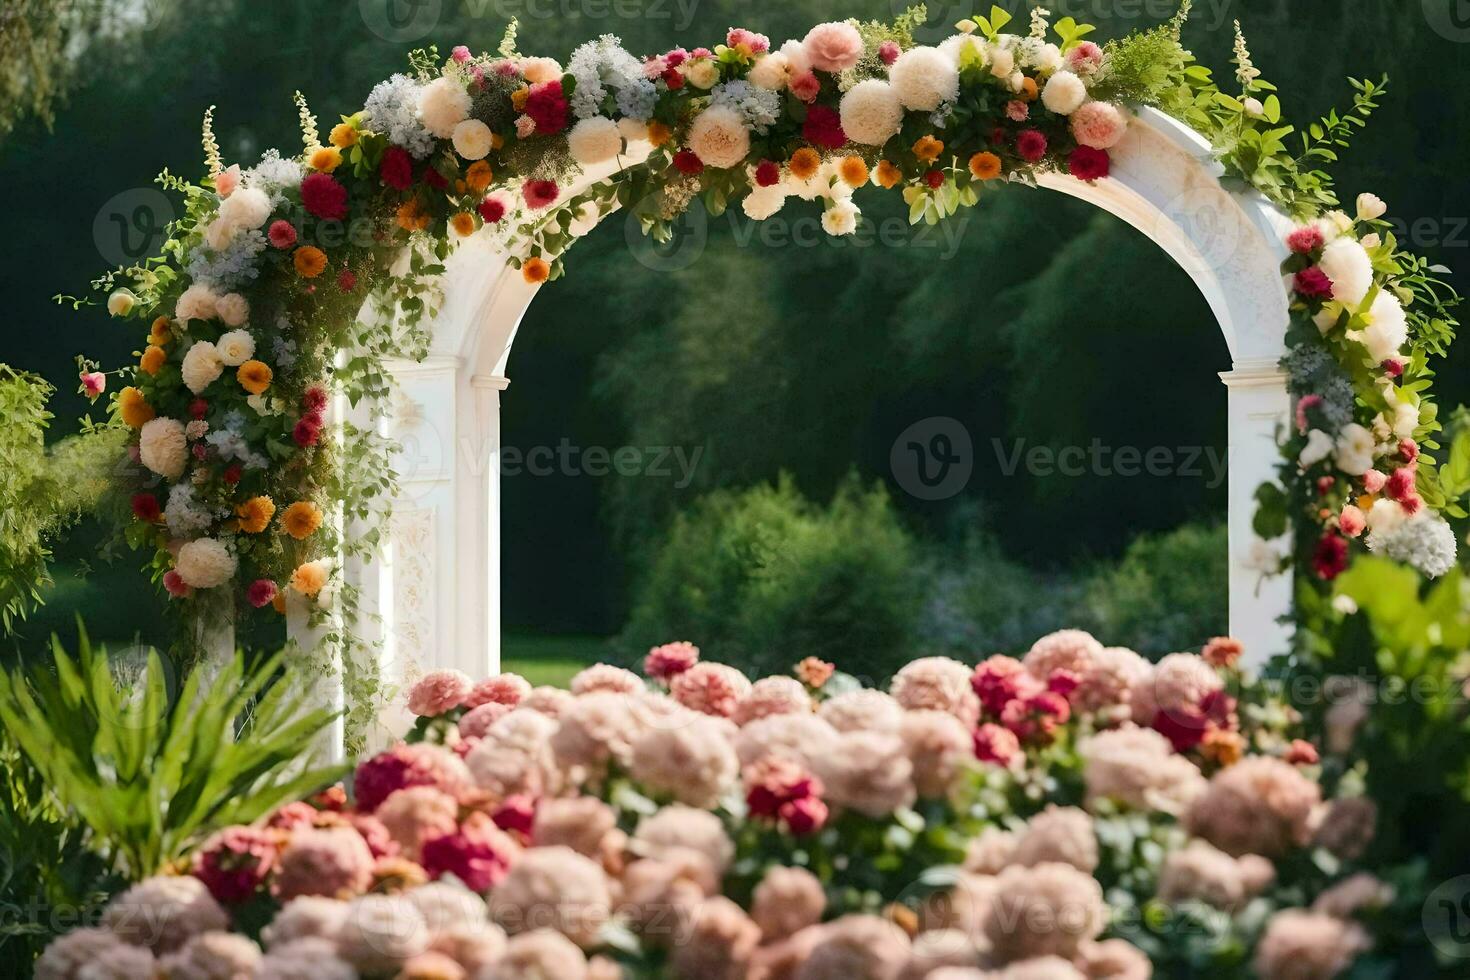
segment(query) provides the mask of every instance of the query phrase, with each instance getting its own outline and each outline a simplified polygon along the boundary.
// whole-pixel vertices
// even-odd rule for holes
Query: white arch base
[[[382,652],[389,674],[408,681],[421,671],[454,666],[476,677],[498,670],[500,661],[500,397],[507,386],[506,365],[516,331],[537,291],[486,242],[476,237],[463,242],[449,262],[443,308],[434,325],[432,354],[422,363],[401,362],[390,366],[399,390],[390,409],[390,431],[404,446],[398,465],[404,479],[384,556],[377,562],[348,570],[382,618]],[[1143,110],[1113,153],[1111,177],[1089,185],[1061,175],[1047,176],[1042,185],[1078,197],[1119,216],[1156,242],[1191,275],[1210,305],[1228,344],[1234,367],[1220,376],[1227,386],[1229,447],[1230,628],[1256,663],[1288,648],[1291,577],[1265,578],[1250,567],[1249,556],[1259,545],[1250,528],[1255,488],[1275,473],[1278,428],[1286,423],[1289,405],[1280,361],[1288,319],[1288,299],[1279,269],[1289,220],[1258,194],[1227,191],[1206,141],[1177,122],[1152,110]],[[569,196],[612,173],[611,167],[588,176]]]

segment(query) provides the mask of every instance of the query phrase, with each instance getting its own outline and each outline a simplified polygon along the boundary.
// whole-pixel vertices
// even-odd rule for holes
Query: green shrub
[[[741,492],[715,491],[675,518],[639,588],[630,620],[618,644],[630,661],[655,644],[683,638],[698,643],[710,659],[733,664],[752,674],[783,673],[805,656],[818,656],[855,675],[884,678],[909,659],[919,603],[914,571],[915,547],[881,487],[865,490],[854,478],[844,482],[827,508],[808,502],[785,476],[775,485],[762,485]]]
[[[1146,654],[1156,655],[1200,646],[1211,637],[1225,633],[1228,628],[1228,532],[1223,525],[1188,524],[1167,533],[1136,537],[1117,564],[1103,566],[1094,571],[1084,585],[1081,616],[1097,636],[1109,645],[1127,646]]]

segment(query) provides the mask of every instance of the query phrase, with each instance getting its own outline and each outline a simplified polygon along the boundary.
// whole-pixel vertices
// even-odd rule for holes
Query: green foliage
[[[865,490],[855,479],[843,484],[825,509],[805,500],[788,477],[773,485],[760,485],[740,493],[718,491],[700,500],[676,520],[653,561],[619,645],[631,658],[657,643],[686,638],[700,643],[710,659],[731,663],[753,675],[784,672],[805,656],[818,656],[853,674],[874,678],[887,677],[907,660],[918,605],[911,569],[915,549],[881,488]]]
[[[191,672],[171,699],[164,661],[153,650],[133,683],[122,689],[104,650],[94,650],[84,634],[74,659],[53,639],[54,673],[36,664],[0,678],[0,721],[29,764],[35,767],[64,813],[74,814],[89,830],[91,844],[120,873],[134,880],[160,871],[212,831],[231,824],[248,823],[335,780],[345,771],[343,767],[315,767],[304,750],[336,717],[331,710],[309,708],[304,680],[288,673],[276,679],[282,661],[279,655],[252,671],[240,655],[216,669],[202,665]]]
[[[1108,643],[1130,647],[1144,653],[1157,655],[1176,650],[1199,648],[1207,639],[1228,632],[1228,553],[1227,529],[1223,526],[1187,525],[1165,534],[1140,536],[1130,545],[1118,565],[1098,570],[1085,586],[1083,604],[1094,631]]]

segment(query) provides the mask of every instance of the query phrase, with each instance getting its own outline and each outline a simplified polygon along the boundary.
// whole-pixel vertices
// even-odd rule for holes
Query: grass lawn
[[[566,634],[555,635],[507,632],[502,635],[502,671],[519,673],[534,685],[567,686],[572,676],[589,665],[607,658],[607,638],[591,635]]]

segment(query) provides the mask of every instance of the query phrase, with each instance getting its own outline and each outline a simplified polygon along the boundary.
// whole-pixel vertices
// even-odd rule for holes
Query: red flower
[[[1318,266],[1312,266],[1296,273],[1293,280],[1294,291],[1305,298],[1311,299],[1328,297],[1331,293],[1333,283],[1328,276]]]
[[[847,137],[841,126],[840,117],[837,111],[830,107],[820,104],[809,107],[803,126],[803,138],[811,144],[829,149],[839,149],[847,143]]]
[[[260,579],[251,583],[247,589],[247,599],[254,608],[262,608],[270,604],[274,599],[278,590],[275,582],[269,579]]]
[[[505,215],[506,209],[503,199],[497,196],[484,198],[477,207],[478,212],[484,221],[489,224],[498,223]]]
[[[944,183],[944,172],[939,169],[929,169],[923,176],[923,180],[930,188],[937,189]]]
[[[1403,501],[1416,492],[1416,468],[1412,466],[1404,466],[1394,471],[1389,477],[1383,489],[1384,495],[1393,501]]]
[[[534,209],[547,208],[557,200],[559,192],[556,182],[552,180],[529,180],[524,184],[522,189],[523,197],[527,205]]]
[[[310,416],[306,416],[299,420],[293,428],[292,437],[296,444],[304,449],[313,446],[319,441],[321,429],[320,423]]]
[[[1311,742],[1301,739],[1295,739],[1290,744],[1284,756],[1284,761],[1294,765],[1313,765],[1320,761],[1320,757],[1316,748]]]
[[[289,248],[297,242],[297,234],[295,229],[288,220],[278,219],[269,226],[267,236],[272,246],[283,250]]]
[[[147,522],[152,522],[158,519],[161,513],[161,509],[156,497],[151,493],[140,493],[133,496],[131,500],[132,512],[137,519]]]
[[[1415,463],[1420,453],[1419,445],[1411,438],[1405,438],[1400,441],[1398,449],[1399,458],[1407,465],[1411,465]]]
[[[349,269],[345,268],[338,274],[337,283],[340,289],[344,292],[351,292],[355,287],[357,283],[357,277]]]
[[[1080,685],[1081,679],[1079,675],[1073,671],[1065,669],[1057,669],[1052,672],[1047,682],[1047,691],[1069,699],[1071,694]]]
[[[413,179],[412,173],[413,163],[409,153],[400,147],[390,145],[384,153],[379,169],[379,176],[386,185],[398,190],[406,190],[412,185]]]
[[[1322,231],[1316,225],[1306,225],[1294,229],[1288,236],[1286,241],[1289,249],[1295,254],[1308,254],[1321,247],[1324,243]]]
[[[313,172],[305,177],[300,187],[303,206],[311,214],[323,220],[343,220],[347,214],[347,189],[329,174],[322,172]]]
[[[1176,752],[1183,753],[1196,746],[1202,741],[1209,726],[1203,713],[1188,708],[1166,711],[1158,711],[1150,727],[1167,738]]]
[[[306,389],[302,399],[302,405],[310,413],[320,413],[326,408],[329,398],[327,388],[321,384],[313,384]]]
[[[1087,146],[1079,146],[1068,156],[1068,167],[1071,175],[1085,181],[1100,179],[1109,176],[1110,158],[1107,151]]]
[[[517,794],[506,798],[493,815],[493,821],[502,830],[519,835],[523,840],[530,841],[535,820],[537,805],[536,799],[528,795]]]
[[[536,125],[536,133],[546,135],[557,133],[566,127],[568,112],[568,103],[564,95],[561,79],[554,79],[531,86],[525,107],[525,113],[533,119]]]
[[[191,594],[192,590],[183,580],[177,569],[170,569],[163,575],[162,582],[169,595],[174,598],[186,598]]]
[[[829,815],[829,808],[822,800],[814,796],[808,796],[782,804],[778,813],[779,819],[784,822],[792,834],[799,836],[805,836],[816,832],[824,826]]]
[[[207,840],[196,859],[193,875],[201,881],[216,900],[226,905],[245,901],[260,892],[277,863],[279,843],[277,835],[266,829],[241,825],[226,828]]]
[[[1334,579],[1346,569],[1348,561],[1348,545],[1345,539],[1333,531],[1328,531],[1319,541],[1314,551],[1312,562],[1313,568],[1318,577],[1327,581]]]
[[[1380,366],[1387,376],[1395,379],[1399,377],[1403,374],[1404,364],[1402,360],[1395,358],[1390,358],[1383,361]]]
[[[704,163],[693,151],[686,148],[678,151],[673,158],[674,165],[680,172],[686,175],[697,175],[703,172]]]
[[[207,413],[208,409],[208,403],[200,397],[192,400],[189,406],[189,411],[192,418],[196,420],[202,420]]]
[[[1011,701],[1035,693],[1038,682],[1027,673],[1024,667],[1018,660],[1004,655],[994,655],[979,664],[971,678],[971,685],[986,713],[997,718]]]
[[[763,160],[757,167],[755,173],[755,179],[758,186],[767,187],[777,184],[781,178],[780,166],[771,160]]]
[[[446,873],[451,874],[472,891],[483,893],[497,885],[507,874],[516,848],[513,841],[482,813],[475,813],[464,822],[458,832],[435,838],[422,845],[422,865],[434,879]]]
[[[1017,140],[1017,152],[1024,160],[1034,163],[1043,159],[1047,152],[1048,142],[1044,134],[1037,130],[1029,129],[1019,133]]]
[[[682,73],[672,66],[663,71],[662,77],[670,91],[676,91],[682,89],[685,83],[685,79]]]
[[[1005,767],[1009,766],[1020,750],[1019,740],[1009,729],[993,723],[986,723],[979,726],[973,734],[974,754],[978,760]]]
[[[434,189],[443,190],[448,186],[448,179],[442,174],[434,166],[430,165],[425,170],[423,177],[425,183]]]
[[[242,477],[243,473],[242,469],[239,464],[230,464],[223,472],[221,477],[224,482],[231,485],[237,484]]]
[[[1404,511],[1407,516],[1412,517],[1420,512],[1424,506],[1424,502],[1422,497],[1416,493],[1411,493],[1398,502],[1400,506]]]

